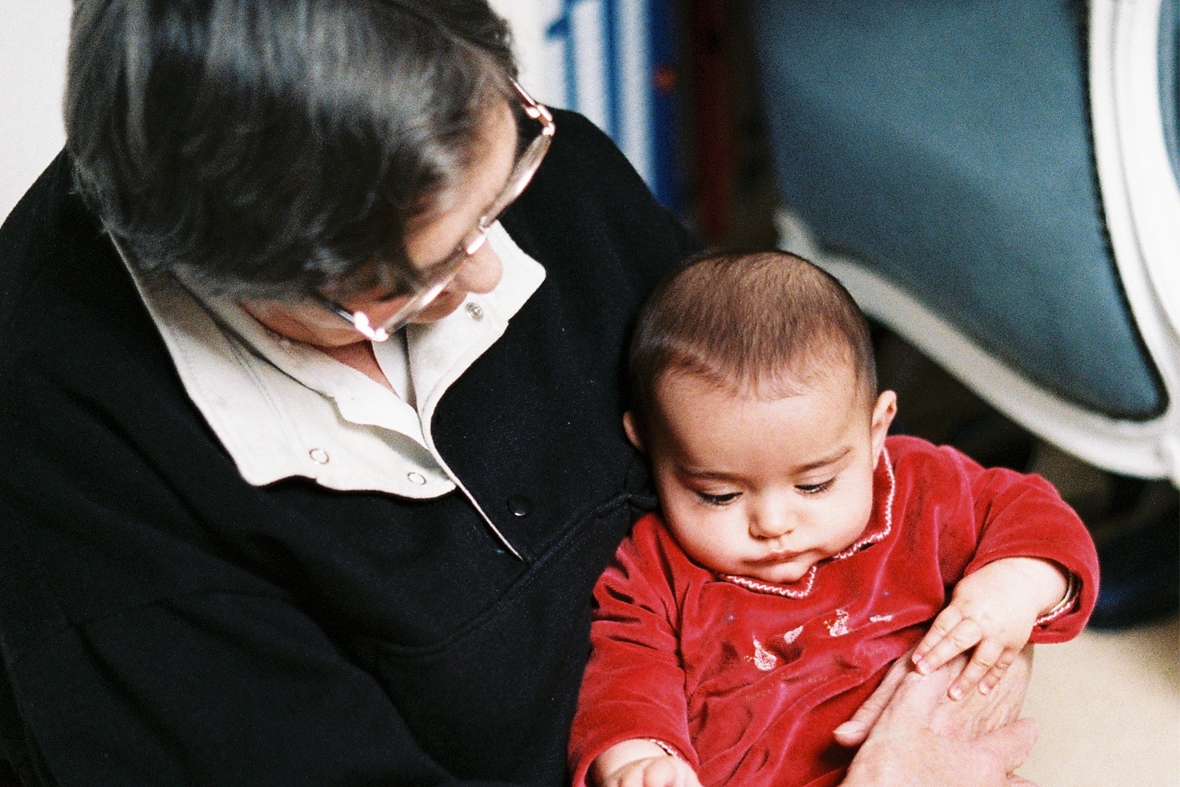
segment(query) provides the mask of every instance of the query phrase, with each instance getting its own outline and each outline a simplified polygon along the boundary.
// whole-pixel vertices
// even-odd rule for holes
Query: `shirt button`
[[[426,478],[420,474],[416,472],[411,472],[407,474],[407,478],[410,482],[418,485],[422,485],[426,484]]]
[[[529,515],[533,509],[533,503],[528,497],[521,495],[513,495],[507,499],[507,505],[510,512],[517,517],[524,517]]]
[[[478,303],[472,302],[468,302],[465,308],[469,316],[473,319],[477,321],[481,320],[483,316],[483,309]]]
[[[323,465],[329,463],[329,456],[327,452],[320,448],[314,448],[309,451],[309,455],[312,460],[318,464]]]

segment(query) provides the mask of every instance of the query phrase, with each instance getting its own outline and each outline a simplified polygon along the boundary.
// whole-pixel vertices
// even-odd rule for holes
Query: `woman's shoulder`
[[[6,392],[15,385],[29,386],[36,375],[74,381],[87,389],[108,387],[120,395],[127,393],[119,373],[99,373],[119,368],[119,363],[151,364],[166,378],[171,370],[164,347],[130,276],[100,223],[73,189],[72,164],[64,151],[29,190],[0,229],[0,385]]]
[[[581,289],[600,286],[603,278],[617,277],[608,287],[632,290],[641,300],[670,269],[702,246],[677,217],[658,202],[634,168],[610,138],[577,112],[555,111],[557,129],[551,149],[536,176],[505,217],[505,227],[521,247],[553,273],[568,272],[578,279],[593,275],[593,282],[578,282]]]
[[[564,162],[603,166],[610,170],[617,170],[621,173],[628,171],[638,177],[634,169],[612,139],[589,119],[580,113],[569,110],[556,109],[553,114],[557,128],[550,154],[553,158]]]
[[[4,336],[3,346],[11,346],[12,331],[35,315],[44,314],[45,304],[38,301],[43,291],[54,283],[53,269],[60,266],[61,260],[100,236],[99,224],[82,206],[80,200],[72,192],[72,166],[68,154],[62,151],[30,187],[0,226],[0,267],[4,285],[0,287],[0,335]]]
[[[636,170],[611,138],[584,116],[572,111],[555,110],[556,131],[550,150],[530,186],[520,197],[518,204],[533,210],[567,210],[574,205],[591,214],[631,213],[648,220],[660,207]],[[586,218],[585,214],[566,214],[566,218]]]

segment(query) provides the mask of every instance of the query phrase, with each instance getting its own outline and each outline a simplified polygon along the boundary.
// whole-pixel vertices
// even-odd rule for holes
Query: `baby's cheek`
[[[736,563],[736,550],[733,544],[727,539],[720,535],[717,528],[707,528],[693,533],[691,539],[678,539],[686,554],[696,562],[710,569],[725,572],[733,572],[737,570]]]

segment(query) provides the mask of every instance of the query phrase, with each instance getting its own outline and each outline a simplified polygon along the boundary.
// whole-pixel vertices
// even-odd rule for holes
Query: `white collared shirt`
[[[521,250],[498,222],[486,241],[502,262],[503,277],[490,294],[470,294],[454,313],[436,322],[406,326],[404,343],[397,338],[373,345],[377,361],[403,398],[354,369],[309,346],[285,338],[256,322],[235,300],[207,292],[194,282],[146,274],[127,264],[142,297],[163,338],[187,392],[235,462],[245,481],[258,486],[299,475],[335,490],[380,491],[408,498],[435,498],[458,488],[471,499],[436,451],[430,432],[431,417],[445,390],[505,332],[509,320],[545,280],[545,268]]]

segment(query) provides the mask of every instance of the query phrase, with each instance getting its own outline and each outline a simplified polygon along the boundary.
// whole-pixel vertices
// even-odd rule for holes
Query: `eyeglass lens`
[[[363,334],[376,341],[384,341],[403,327],[431,303],[454,278],[466,260],[481,248],[491,227],[526,188],[547,153],[554,131],[553,120],[547,109],[537,103],[518,85],[514,85],[520,95],[525,115],[540,126],[538,134],[529,144],[514,166],[507,183],[487,212],[451,256],[425,273],[421,288],[410,297],[390,318],[374,329],[363,311],[350,314],[345,310],[334,306],[333,310],[350,321]]]

